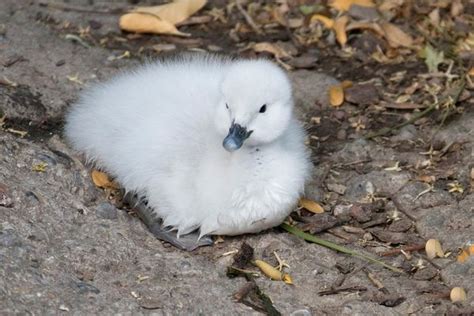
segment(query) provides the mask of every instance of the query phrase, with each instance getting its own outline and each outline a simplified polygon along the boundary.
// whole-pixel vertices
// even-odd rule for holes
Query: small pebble
[[[102,217],[100,218],[114,220],[118,218],[118,214],[117,209],[115,206],[110,203],[106,202],[103,202],[96,207],[96,212],[97,216]]]

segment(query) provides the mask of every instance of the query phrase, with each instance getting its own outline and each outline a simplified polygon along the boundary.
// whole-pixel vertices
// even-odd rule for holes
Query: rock
[[[357,84],[344,90],[344,96],[346,101],[359,105],[369,105],[376,104],[379,100],[379,94],[377,89],[374,84]]]
[[[118,218],[118,214],[117,209],[115,206],[108,202],[103,202],[96,207],[96,212],[97,216],[102,217],[100,218],[114,220]]]
[[[328,90],[331,85],[339,84],[337,79],[324,74],[312,71],[302,70],[297,70],[299,71],[290,72],[289,75],[294,88],[294,96],[297,110],[311,111],[314,107],[314,103],[318,103],[325,107],[329,107],[329,99]]]

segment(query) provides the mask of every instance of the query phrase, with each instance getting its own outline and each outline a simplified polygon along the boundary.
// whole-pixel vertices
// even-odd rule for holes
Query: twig
[[[241,4],[241,0],[237,0],[236,2],[236,6],[241,13],[244,17],[246,21],[252,28],[256,33],[260,35],[264,33],[262,31],[260,28],[254,21],[252,18],[245,10],[242,6]]]
[[[364,163],[370,162],[373,160],[369,159],[361,159],[363,160],[351,161],[353,162],[343,163],[335,164],[331,167],[335,168],[338,167],[342,167],[354,165]]]
[[[346,254],[359,258],[363,259],[382,266],[394,272],[400,273],[404,273],[404,271],[398,268],[392,266],[370,256],[347,248],[326,240],[322,239],[310,234],[306,233],[299,229],[293,226],[284,223],[279,226],[289,232],[307,241],[312,242],[333,250]]]
[[[424,110],[414,115],[408,120],[392,127],[383,128],[373,133],[370,133],[363,138],[367,139],[371,139],[376,137],[385,135],[395,130],[397,130],[405,126],[413,123],[435,110],[441,103],[440,101],[434,103]],[[456,104],[465,86],[465,82],[463,78],[459,87],[456,92],[451,96],[447,96],[452,98],[454,104]]]
[[[322,296],[329,295],[337,294],[343,292],[354,292],[367,291],[367,289],[366,287],[358,286],[351,286],[349,287],[338,288],[334,289],[326,290],[318,292],[318,295]]]
[[[417,251],[425,249],[425,244],[419,244],[415,245],[412,245],[390,250],[382,253],[379,255],[384,256],[391,256],[396,255],[402,252],[402,251],[409,252]]]

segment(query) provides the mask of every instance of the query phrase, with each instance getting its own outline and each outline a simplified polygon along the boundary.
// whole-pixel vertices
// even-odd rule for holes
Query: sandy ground
[[[370,214],[367,222],[397,211],[402,224],[365,227],[376,239],[366,240],[360,236],[344,240],[326,232],[325,237],[356,249],[370,248],[373,253],[389,250],[389,245],[422,243],[430,238],[437,238],[453,255],[428,261],[423,253],[414,253],[410,261],[400,254],[382,259],[409,272],[399,274],[304,241],[279,229],[275,229],[257,235],[226,238],[222,243],[190,253],[179,251],[155,239],[137,218],[109,204],[104,193],[91,184],[89,171],[65,143],[61,134],[62,116],[82,88],[140,62],[133,58],[113,59],[122,52],[96,46],[87,48],[66,38],[56,28],[58,21],[68,21],[74,25],[83,25],[84,14],[45,9],[30,1],[2,0],[0,6],[0,108],[7,118],[8,125],[0,133],[0,314],[135,314],[219,314],[236,315],[257,313],[254,309],[236,302],[232,296],[245,282],[242,278],[228,279],[225,268],[232,263],[232,257],[222,255],[238,248],[244,240],[255,249],[255,257],[274,262],[273,250],[289,263],[294,286],[259,278],[256,282],[273,301],[276,308],[285,315],[376,315],[473,313],[474,304],[474,258],[460,264],[455,260],[456,250],[474,237],[474,194],[467,189],[463,195],[452,195],[445,186],[416,197],[427,188],[426,184],[415,180],[410,170],[395,171],[385,169],[397,160],[413,164],[425,157],[416,149],[403,150],[386,143],[347,138],[333,146],[314,148],[315,164],[313,181],[308,187],[308,197],[319,201],[328,193],[339,196],[331,212],[343,211],[369,194],[390,196],[379,213]],[[446,165],[462,183],[469,183],[469,173],[474,163],[473,143],[474,112],[467,112],[451,121],[436,135],[440,140],[462,144],[454,153],[450,152]],[[316,70],[291,72],[299,115],[309,122],[315,102],[327,108],[326,88],[337,80]],[[444,295],[454,286],[465,287],[469,299],[461,305],[452,304]],[[113,15],[92,16],[103,24],[100,33],[117,32]],[[394,141],[420,138],[415,127],[410,126],[392,137]],[[323,296],[317,293],[334,287],[354,289]],[[328,176],[326,170],[330,165],[339,164],[339,169]],[[32,170],[41,163],[47,163],[44,173]],[[423,262],[424,269],[411,269],[419,259]],[[353,169],[353,161],[364,161],[363,165]],[[15,130],[29,131],[23,139]],[[380,282],[379,286],[370,280],[369,275]],[[17,84],[11,86],[6,79]]]

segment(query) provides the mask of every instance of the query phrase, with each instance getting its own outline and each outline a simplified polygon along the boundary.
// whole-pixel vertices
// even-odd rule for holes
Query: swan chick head
[[[293,106],[291,85],[284,71],[272,62],[265,60],[241,60],[232,64],[221,82],[221,99],[217,108],[215,122],[217,130],[223,137],[223,146],[227,151],[232,152],[244,146],[258,146],[273,142],[283,134],[287,128],[291,119]]]

